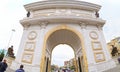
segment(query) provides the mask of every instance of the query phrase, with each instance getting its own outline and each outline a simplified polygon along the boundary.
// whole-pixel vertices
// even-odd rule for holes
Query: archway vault
[[[81,48],[81,43],[79,37],[77,35],[70,31],[65,29],[62,29],[58,30],[52,33],[49,37],[47,41],[47,49],[48,47],[49,51],[52,51],[55,46],[59,44],[67,44],[71,46],[75,52],[79,49],[77,48]]]
[[[84,49],[85,48],[84,43],[84,39],[81,33],[75,29],[66,25],[59,25],[61,26],[56,26],[58,27],[53,28],[47,32],[44,39],[44,43],[42,51],[42,56],[40,66],[41,72],[45,71],[44,70],[44,66],[43,65],[45,64],[42,64],[46,62],[45,61],[46,49],[48,48],[52,54],[53,47],[54,48],[56,45],[61,44],[67,44],[71,46],[73,48],[74,52],[74,53],[80,48],[82,48],[83,58],[85,66],[85,70],[87,70],[84,72],[88,72],[88,66],[87,62],[86,53]]]

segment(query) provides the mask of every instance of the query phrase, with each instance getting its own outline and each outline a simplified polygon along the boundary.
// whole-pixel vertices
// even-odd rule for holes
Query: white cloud
[[[0,11],[1,9],[0,18],[1,21],[0,22],[1,27],[0,25],[0,31],[1,37],[0,38],[1,42],[0,40],[0,46],[1,44],[0,48],[4,48],[7,49],[8,47],[9,42],[12,32],[11,30],[14,29],[17,31],[15,32],[14,33],[12,39],[10,42],[10,45],[14,45],[15,51],[15,55],[16,53],[18,48],[22,33],[22,27],[19,22],[19,20],[20,20],[24,17],[26,12],[25,11],[22,4],[20,3],[23,3],[19,0],[16,1],[12,0],[13,1],[7,0],[3,0],[5,1],[0,2]]]
[[[120,36],[120,30],[119,26],[120,28],[119,20],[110,20],[112,21],[108,21],[106,25],[102,28],[105,28],[103,29],[104,31],[103,30],[105,37],[106,41],[108,42],[112,39],[116,37]]]
[[[119,5],[120,1],[118,0],[108,0],[110,1],[106,0],[105,1],[102,5],[102,9],[100,11],[100,15],[102,18],[102,19],[106,20],[106,23],[104,27],[103,26],[103,30],[105,37],[106,41],[108,42],[112,39],[116,37],[120,36],[120,27],[119,29],[120,23],[119,25],[120,13],[119,15],[120,11],[120,6],[119,8],[120,3]]]

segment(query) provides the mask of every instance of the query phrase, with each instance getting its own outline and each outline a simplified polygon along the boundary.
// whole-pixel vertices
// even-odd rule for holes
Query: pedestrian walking
[[[118,57],[118,61],[120,65],[120,57]]]
[[[25,66],[21,65],[19,66],[21,67],[14,72],[25,72],[23,68]]]
[[[3,62],[0,63],[0,72],[5,72],[8,66],[5,59],[4,58]]]

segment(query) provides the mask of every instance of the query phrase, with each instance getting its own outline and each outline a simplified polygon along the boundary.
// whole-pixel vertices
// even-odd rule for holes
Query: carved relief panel
[[[25,46],[25,50],[28,51],[34,51],[35,47],[35,42],[26,42]]]
[[[22,62],[31,64],[33,59],[34,50],[36,45],[36,41],[35,40],[37,36],[37,32],[35,31],[30,31],[27,36],[28,39],[25,44],[24,48],[24,52],[22,58]]]
[[[92,13],[93,14],[91,11],[87,11],[74,9],[66,9],[62,8],[64,9],[52,9],[44,10],[34,11],[33,15],[34,17],[47,16],[76,16],[80,17],[78,16],[85,17],[89,17],[89,18],[93,17]]]
[[[95,60],[96,62],[100,62],[105,61],[105,57],[103,53],[104,52],[96,52],[98,53],[94,53]]]
[[[28,53],[24,52],[22,59],[22,62],[29,63],[31,64],[33,59],[33,53]]]
[[[94,56],[94,58],[97,64],[99,62],[105,61],[105,57],[103,52],[101,42],[99,41],[99,37],[96,31],[92,31],[89,33],[89,37],[90,37],[92,41],[91,40],[91,45],[93,50]]]
[[[98,41],[94,42],[92,42],[92,46],[93,50],[102,50],[101,43]]]

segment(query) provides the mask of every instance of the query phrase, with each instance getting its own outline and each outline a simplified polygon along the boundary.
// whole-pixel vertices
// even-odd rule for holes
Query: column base
[[[11,66],[12,62],[13,61],[16,59],[8,56],[5,56],[4,59],[6,59],[8,66],[9,68]]]
[[[40,72],[40,66],[38,65],[34,65],[24,64],[23,63],[25,72]],[[13,61],[11,65],[10,69],[15,70],[19,68],[21,64],[22,63],[19,63],[15,61]]]

